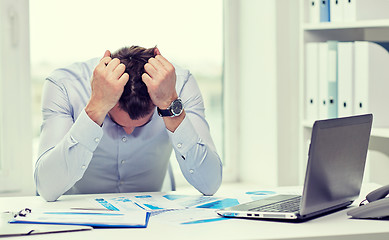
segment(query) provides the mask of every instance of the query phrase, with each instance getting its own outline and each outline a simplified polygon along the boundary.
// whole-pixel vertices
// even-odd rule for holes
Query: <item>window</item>
[[[35,0],[30,2],[31,67],[32,77],[32,96],[33,128],[35,157],[38,144],[41,120],[40,106],[42,85],[46,76],[53,70],[76,61],[83,61],[93,57],[102,56],[106,49],[113,51],[121,47],[135,45],[146,47],[158,46],[162,54],[172,62],[190,70],[197,80],[202,91],[206,106],[206,114],[217,149],[222,158],[223,142],[222,105],[222,76],[223,54],[223,0],[214,1],[202,0],[193,1],[171,0],[162,1],[158,0],[139,1],[119,0],[105,1],[85,0],[81,1],[73,0],[63,1]]]
[[[24,195],[33,193],[32,170],[31,161],[25,161],[31,159],[31,123],[29,120],[31,116],[29,105],[31,101],[30,92],[30,73],[29,50],[29,23],[28,0],[12,1],[14,0],[0,0],[0,32],[2,33],[0,39],[0,107],[1,111],[0,118],[0,195]]]
[[[3,134],[0,134],[0,172],[1,174],[4,170],[4,166],[3,168],[4,163],[3,150]],[[4,132],[3,131],[3,127],[2,118],[0,118],[0,133]],[[0,99],[0,113],[3,105],[1,97]],[[2,85],[0,80],[0,93],[2,93]]]

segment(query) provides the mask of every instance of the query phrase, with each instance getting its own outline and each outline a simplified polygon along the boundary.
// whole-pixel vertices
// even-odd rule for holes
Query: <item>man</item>
[[[182,172],[188,182],[205,195],[213,195],[221,184],[222,166],[209,132],[208,126],[204,116],[204,107],[201,93],[193,76],[186,70],[174,66],[162,56],[157,48],[146,49],[134,46],[121,49],[112,55],[108,50],[102,59],[93,59],[86,62],[72,64],[69,67],[55,70],[47,79],[44,86],[42,102],[43,121],[41,131],[39,154],[34,175],[38,193],[48,201],[54,201],[63,194],[160,191],[166,172],[170,155],[173,148]]]

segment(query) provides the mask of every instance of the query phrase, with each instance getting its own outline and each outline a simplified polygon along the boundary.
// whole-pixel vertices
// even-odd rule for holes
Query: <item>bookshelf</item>
[[[389,41],[389,19],[369,20],[350,22],[331,22],[309,23],[309,10],[308,5],[310,1],[306,0],[300,0],[300,22],[299,43],[300,55],[299,60],[300,64],[299,71],[299,88],[300,94],[299,98],[300,112],[299,110],[300,122],[299,137],[300,141],[299,160],[300,158],[299,168],[300,184],[303,184],[308,150],[312,127],[314,121],[305,119],[305,102],[304,98],[306,89],[305,82],[306,73],[305,71],[306,59],[305,44],[311,42],[324,42],[333,40],[338,41]],[[374,181],[370,176],[387,176],[386,170],[389,165],[389,161],[375,160],[374,157],[378,155],[371,154],[371,152],[379,152],[380,157],[389,159],[389,128],[374,128],[372,129],[365,179],[367,181]],[[389,179],[384,179],[388,182],[381,184],[388,184]],[[375,163],[374,167],[370,166]]]
[[[354,22],[337,22],[333,23],[329,22],[317,23],[307,23],[303,22],[302,29],[306,31],[315,30],[319,31],[321,30],[342,29],[365,29],[384,28],[388,28],[389,24],[389,19],[384,19],[380,20],[369,20]]]

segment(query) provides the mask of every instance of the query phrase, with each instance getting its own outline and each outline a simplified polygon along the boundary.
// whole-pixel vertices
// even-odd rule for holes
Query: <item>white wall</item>
[[[235,22],[230,22],[229,30],[236,33],[234,41],[226,41],[226,84],[236,84],[234,99],[226,101],[226,110],[227,116],[234,117],[234,111],[238,116],[236,121],[238,132],[233,140],[227,139],[227,147],[236,149],[236,153],[239,181],[255,183],[262,187],[266,186],[289,185],[298,184],[297,174],[298,152],[298,17],[298,2],[287,0],[230,0],[226,2],[236,11]]]
[[[241,2],[240,17],[241,15],[240,30],[240,64],[241,68],[239,81],[241,85],[240,93],[241,115],[241,150],[239,162],[241,164],[240,177],[241,181],[257,182],[263,185],[275,185],[277,176],[274,173],[278,166],[277,141],[277,96],[276,91],[277,87],[276,70],[276,24],[275,1],[267,0],[247,0]]]
[[[277,26],[276,25],[277,44],[277,92],[278,134],[277,138],[278,152],[278,185],[299,185],[301,175],[299,172],[299,138],[299,130],[300,126],[299,117],[299,96],[300,92],[299,81],[299,27],[300,9],[298,0],[276,0]]]
[[[372,182],[384,185],[389,184],[389,176],[388,172],[389,166],[389,138],[383,138],[376,136],[371,136],[369,144],[369,148],[367,160],[367,169],[365,170],[365,174],[364,181],[368,182]]]

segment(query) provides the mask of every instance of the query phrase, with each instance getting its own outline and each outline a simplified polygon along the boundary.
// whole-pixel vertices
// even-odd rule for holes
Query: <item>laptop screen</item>
[[[365,165],[369,141],[372,122],[372,114],[316,121],[312,129],[311,144],[309,149],[307,169],[301,205],[301,215],[305,215],[335,206],[347,202],[351,202],[359,196]]]

